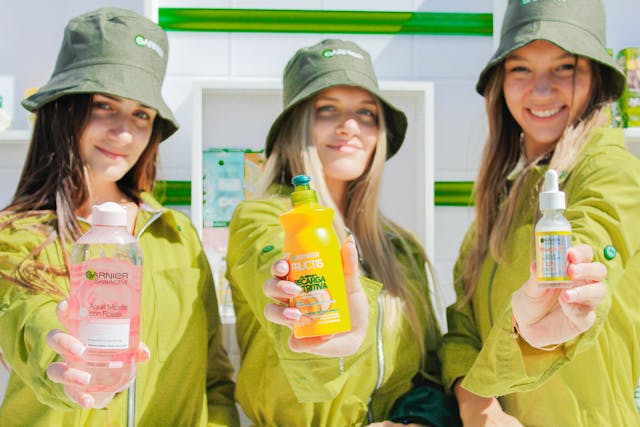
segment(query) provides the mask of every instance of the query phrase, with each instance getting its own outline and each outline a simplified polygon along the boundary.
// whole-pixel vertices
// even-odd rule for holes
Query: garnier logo
[[[92,270],[87,270],[85,274],[87,279],[90,280],[94,280],[97,278],[97,274],[96,271]]]
[[[141,35],[137,35],[134,39],[136,44],[142,47],[147,47],[151,49],[157,53],[161,59],[165,56],[163,50],[158,44],[151,40]]]
[[[521,5],[525,6],[531,4],[531,3],[535,3],[539,1],[545,1],[543,0],[521,0]],[[551,0],[558,3],[566,3],[567,0]]]
[[[322,52],[322,56],[326,58],[330,58],[334,56],[345,55],[351,56],[359,59],[363,59],[362,55],[349,49],[327,49]]]

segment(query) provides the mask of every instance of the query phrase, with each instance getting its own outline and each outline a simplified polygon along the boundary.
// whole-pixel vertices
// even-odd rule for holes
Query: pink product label
[[[81,323],[79,327],[79,335],[82,341],[85,342],[87,347],[91,349],[103,349],[107,350],[126,349],[129,347],[130,328],[130,319],[125,318],[121,319],[92,319],[85,323]]]
[[[73,326],[71,331],[82,340],[88,348],[105,349],[126,349],[129,344],[130,334],[138,330],[137,325],[132,325],[130,321],[139,319],[142,267],[123,260],[106,258],[86,261],[72,266],[71,277],[71,290],[70,307]]]

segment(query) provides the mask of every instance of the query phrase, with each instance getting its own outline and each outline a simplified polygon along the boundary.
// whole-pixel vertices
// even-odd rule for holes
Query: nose
[[[128,118],[123,115],[119,115],[113,119],[112,125],[110,131],[112,137],[122,143],[129,143],[133,141],[133,136],[131,130],[131,124],[128,119]]]
[[[360,130],[358,122],[352,117],[350,117],[345,120],[341,122],[337,129],[337,133],[341,135],[354,136],[359,134]]]
[[[552,82],[550,76],[545,74],[541,74],[536,76],[533,83],[533,94],[543,97],[544,96],[548,96],[552,94],[553,88]]]

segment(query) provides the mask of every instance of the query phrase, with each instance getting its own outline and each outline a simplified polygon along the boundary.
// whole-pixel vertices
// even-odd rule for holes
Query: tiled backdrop
[[[380,80],[432,81],[435,85],[435,181],[470,181],[474,179],[485,132],[483,102],[474,90],[475,79],[493,49],[492,37],[465,36],[306,34],[170,32],[170,58],[165,94],[184,126],[176,135],[162,145],[160,179],[190,180],[191,110],[191,82],[198,79],[219,78],[244,79],[279,78],[287,59],[300,47],[330,36],[350,39],[360,44],[371,53]],[[500,9],[505,0],[370,0],[366,2],[358,0],[269,0],[186,1],[116,0],[61,0],[54,2],[0,0],[0,9],[12,12],[0,14],[0,74],[15,75],[16,85],[14,129],[27,129],[26,115],[17,102],[26,87],[39,85],[46,81],[53,67],[64,24],[70,17],[91,9],[107,5],[123,6],[152,15],[160,7],[178,7],[343,10],[429,11],[491,13],[495,3]],[[435,207],[435,265],[441,291],[440,311],[453,300],[450,274],[462,236],[472,217],[471,209],[455,207]],[[640,11],[637,0],[607,0],[609,46],[616,51],[626,46],[640,46],[636,20]],[[26,150],[25,141],[7,143],[0,133],[0,205],[4,205],[12,195]],[[0,400],[2,399],[6,375],[0,367]],[[393,210],[386,209],[386,213],[393,218]]]

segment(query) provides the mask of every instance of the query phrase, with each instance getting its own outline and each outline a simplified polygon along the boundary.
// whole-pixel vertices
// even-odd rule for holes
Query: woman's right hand
[[[89,384],[91,376],[89,372],[70,367],[65,361],[74,358],[82,357],[86,347],[77,338],[55,328],[49,332],[46,338],[47,344],[56,352],[62,356],[63,361],[51,363],[47,369],[47,375],[51,381],[62,384],[68,397],[85,408],[102,408],[108,405],[117,393],[127,388],[134,379],[120,389],[113,392],[87,392],[82,390]],[[64,325],[68,325],[68,302],[64,300],[58,304],[57,311],[58,318]],[[136,356],[138,363],[143,363],[149,360],[150,352],[147,346],[140,342]]]
[[[341,246],[341,256],[351,323],[351,330],[347,332],[326,336],[297,339],[292,333],[289,339],[289,347],[296,352],[305,352],[328,357],[339,357],[352,355],[359,349],[365,338],[368,324],[368,304],[366,296],[359,278],[358,261],[354,238],[350,235]],[[271,270],[273,277],[266,282],[263,288],[265,295],[279,302],[265,305],[264,313],[267,320],[293,329],[293,325],[303,317],[300,310],[289,306],[289,300],[301,293],[301,288],[291,281],[285,280],[289,271],[289,266],[287,260],[281,259],[274,263]]]
[[[462,379],[459,379],[454,387],[454,392],[458,402],[459,410],[461,419],[465,427],[523,427],[519,420],[503,411],[499,402],[495,397],[487,398],[478,395],[464,388],[460,384]]]

